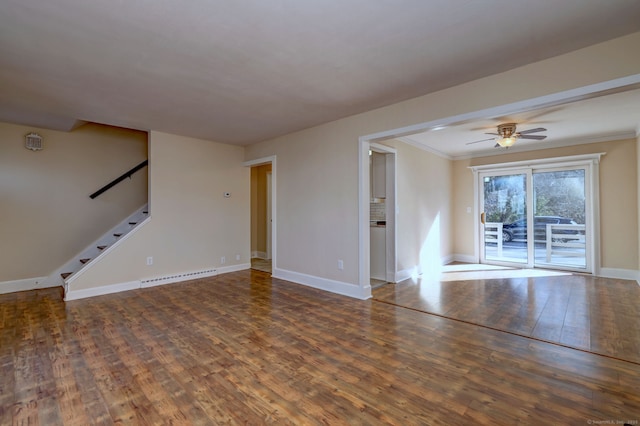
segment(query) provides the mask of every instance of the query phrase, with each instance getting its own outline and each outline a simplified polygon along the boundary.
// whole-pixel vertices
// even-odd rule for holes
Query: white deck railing
[[[502,230],[503,232],[503,223],[496,223],[486,222],[484,226],[485,226],[485,243],[490,243],[495,242],[497,245],[497,256],[502,257],[503,241]]]
[[[585,257],[586,250],[585,229],[585,225],[553,224],[546,224],[546,262],[550,264],[552,255],[557,255],[565,257]],[[578,231],[575,233],[568,233],[561,231],[573,230]],[[556,250],[561,248],[563,250]]]

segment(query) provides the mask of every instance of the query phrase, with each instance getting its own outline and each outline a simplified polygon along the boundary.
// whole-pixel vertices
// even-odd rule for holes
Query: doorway
[[[274,234],[273,225],[273,206],[274,202],[273,197],[273,166],[272,161],[251,166],[251,269],[272,273],[273,269],[273,238]]]
[[[396,281],[396,149],[384,145],[371,143],[368,152],[368,171],[369,183],[368,202],[369,266],[368,275],[371,288],[379,287],[387,283]]]
[[[594,184],[597,179],[593,171],[594,161],[560,163],[558,159],[518,168],[515,164],[477,170],[477,194],[480,214],[479,241],[481,263],[526,268],[548,268],[593,273],[593,261],[597,248],[593,232],[597,224]]]

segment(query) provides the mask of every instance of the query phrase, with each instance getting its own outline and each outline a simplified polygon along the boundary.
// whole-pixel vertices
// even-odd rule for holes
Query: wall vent
[[[25,136],[25,146],[26,148],[34,151],[38,151],[43,149],[43,138],[39,135],[35,133],[31,133]]]

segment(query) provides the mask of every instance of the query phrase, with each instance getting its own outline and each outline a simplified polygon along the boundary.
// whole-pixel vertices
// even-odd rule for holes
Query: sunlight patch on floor
[[[570,272],[555,271],[540,269],[520,269],[504,267],[496,267],[489,265],[447,265],[444,270],[440,278],[441,282],[474,280],[487,279],[517,278],[554,276],[562,276],[571,275]]]

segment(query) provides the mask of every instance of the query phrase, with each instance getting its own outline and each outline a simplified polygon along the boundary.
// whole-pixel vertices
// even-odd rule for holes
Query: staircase
[[[51,282],[49,286],[64,286],[66,293],[67,287],[67,281],[81,270],[87,267],[104,253],[111,247],[121,241],[124,237],[148,218],[148,205],[145,205],[132,214],[87,247],[77,255],[49,276],[47,281]]]

